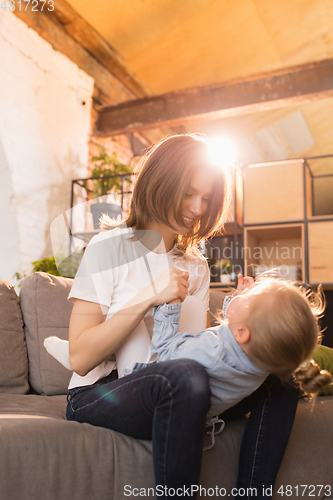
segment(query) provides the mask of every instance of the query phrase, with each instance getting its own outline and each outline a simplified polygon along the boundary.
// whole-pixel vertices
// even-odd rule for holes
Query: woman
[[[195,295],[205,302],[208,311],[209,272],[207,264],[197,249],[198,244],[223,226],[228,203],[230,183],[227,174],[209,159],[208,142],[200,136],[180,135],[166,138],[150,150],[141,163],[140,170],[133,192],[129,216],[124,223],[96,236],[89,244],[73,285],[69,298],[74,302],[69,331],[70,364],[74,372],[69,388],[68,396],[67,419],[106,427],[136,438],[152,440],[156,486],[184,489],[198,484],[201,465],[202,447],[206,416],[210,406],[210,395],[207,372],[196,361],[182,359],[150,364],[147,368],[118,379],[114,357],[116,353],[117,365],[130,368],[135,361],[150,361],[154,359],[149,347],[153,324],[152,307],[178,299],[185,302],[188,294]],[[239,485],[251,486],[254,477],[248,478],[249,460],[254,464],[259,447],[251,442],[260,434],[260,429],[249,425],[250,432],[245,433],[243,456],[246,457],[239,479]],[[254,478],[264,484],[259,471]],[[182,320],[188,326],[191,314]],[[261,422],[260,411],[253,421]],[[262,397],[261,393],[254,396],[255,402]],[[247,403],[240,411],[249,410]],[[293,421],[294,409],[292,404],[291,417]],[[248,452],[255,453],[249,459]],[[240,412],[235,408],[237,418]]]

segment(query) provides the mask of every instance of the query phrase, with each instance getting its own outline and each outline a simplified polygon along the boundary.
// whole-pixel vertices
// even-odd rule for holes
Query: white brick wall
[[[50,45],[11,12],[0,9],[0,84],[0,279],[6,278],[11,280],[16,271],[31,273],[31,262],[52,255],[49,230],[52,220],[70,207],[71,179],[85,177],[87,172],[88,146],[91,122],[91,99],[94,81],[66,57],[52,49]],[[82,100],[87,103],[83,107]]]

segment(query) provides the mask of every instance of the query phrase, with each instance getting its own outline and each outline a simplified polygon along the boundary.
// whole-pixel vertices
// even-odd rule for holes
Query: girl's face
[[[240,294],[233,298],[226,309],[226,313],[225,317],[227,321],[232,332],[234,333],[235,330],[241,326],[246,324],[247,314],[247,307],[249,299],[249,295],[244,294]]]
[[[182,204],[182,215],[184,226],[178,225],[175,220],[171,209],[170,212],[170,223],[177,228],[177,234],[185,235],[191,227],[194,224],[204,215],[208,207],[208,202],[213,190],[214,177],[211,173],[206,172],[202,169],[198,169],[191,176],[188,187],[185,193]]]

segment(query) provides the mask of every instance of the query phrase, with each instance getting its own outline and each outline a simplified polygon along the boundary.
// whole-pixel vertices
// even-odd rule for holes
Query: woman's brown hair
[[[218,166],[210,159],[209,150],[209,139],[205,136],[197,134],[183,134],[167,137],[150,148],[137,165],[137,174],[130,206],[129,215],[125,222],[128,227],[134,227],[138,230],[146,229],[152,221],[160,222],[175,230],[167,218],[171,207],[177,224],[185,226],[182,217],[182,203],[192,175],[198,169],[206,169],[214,175],[213,191],[208,201],[208,207],[206,212],[186,235],[177,235],[175,239],[177,250],[185,255],[196,253],[196,249],[201,241],[212,236],[219,230],[223,229],[230,198],[230,173]],[[109,229],[116,226],[104,217],[101,224],[102,229]]]

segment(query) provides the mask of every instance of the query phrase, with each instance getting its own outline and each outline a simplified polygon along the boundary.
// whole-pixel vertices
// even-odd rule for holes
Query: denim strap
[[[231,295],[227,295],[224,300],[222,308],[223,317],[225,320],[226,315],[226,311],[229,304],[233,298],[233,296]]]

